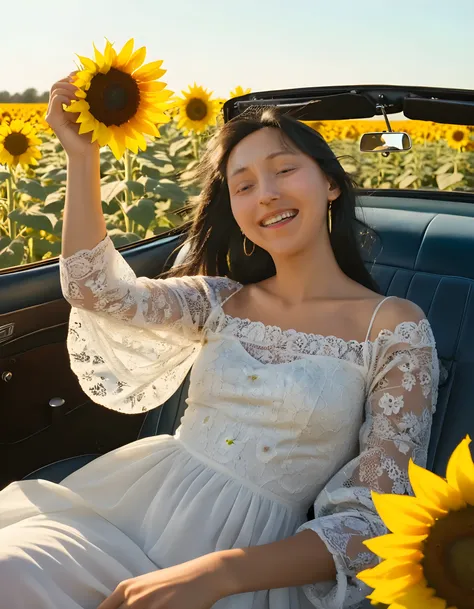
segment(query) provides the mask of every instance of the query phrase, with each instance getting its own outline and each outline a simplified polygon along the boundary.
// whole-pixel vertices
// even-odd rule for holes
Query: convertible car
[[[413,152],[433,141],[434,127],[474,125],[474,91],[415,87],[367,85],[297,89],[252,93],[227,101],[223,107],[225,122],[252,105],[279,105],[295,117],[327,131],[329,122],[351,128],[351,120],[369,127],[356,147],[359,154],[347,162],[361,179],[358,211],[379,237],[377,245],[363,251],[366,264],[384,294],[408,298],[422,307],[431,324],[436,338],[441,369],[439,398],[431,434],[428,468],[444,477],[448,457],[463,437],[474,432],[474,154],[470,154],[462,172],[456,166],[462,151],[453,149],[452,162],[432,161],[442,154],[441,143],[422,167]],[[0,489],[15,480],[39,478],[57,482],[98,456],[144,436],[175,433],[185,409],[189,376],[167,403],[149,412],[132,416],[109,410],[91,401],[83,392],[70,368],[66,342],[70,306],[63,298],[60,286],[58,258],[0,270],[0,483]],[[156,277],[187,253],[178,246],[185,240],[182,231],[176,230],[118,248],[138,276]],[[396,118],[427,126],[425,140],[392,130]],[[399,177],[372,179],[367,164],[389,174],[390,160],[399,164],[411,154],[411,160]],[[373,130],[374,118],[381,121],[382,130]]]

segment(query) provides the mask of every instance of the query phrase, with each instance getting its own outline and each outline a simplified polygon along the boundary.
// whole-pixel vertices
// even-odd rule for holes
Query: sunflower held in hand
[[[165,89],[166,83],[157,81],[166,71],[161,68],[163,61],[155,61],[142,66],[146,55],[146,48],[142,47],[133,52],[134,40],[132,37],[118,54],[108,40],[104,53],[100,53],[94,45],[95,56],[94,60],[78,55],[83,67],[75,76],[72,82],[79,88],[75,95],[81,99],[72,101],[65,111],[80,114],[76,122],[81,123],[79,134],[92,132],[92,142],[97,140],[100,146],[108,145],[117,159],[121,158],[127,148],[136,154],[139,148],[144,151],[147,146],[144,134],[159,138],[160,134],[156,125],[168,123],[171,119],[165,112],[168,108],[168,101],[173,93]]]

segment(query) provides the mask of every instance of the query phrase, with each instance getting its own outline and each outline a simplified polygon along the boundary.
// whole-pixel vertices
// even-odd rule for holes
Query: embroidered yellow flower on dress
[[[366,547],[385,560],[375,567],[360,572],[357,577],[375,590],[368,597],[373,604],[388,603],[391,609],[473,609],[474,601],[474,466],[469,447],[471,438],[467,435],[454,450],[449,460],[445,479],[409,461],[409,477],[415,496],[372,493],[374,504],[382,519],[391,533],[365,541]]]
[[[134,41],[132,37],[118,54],[108,40],[104,53],[100,53],[94,45],[95,56],[94,60],[78,55],[84,69],[77,72],[72,82],[80,89],[75,93],[80,99],[71,103],[65,110],[74,113],[80,113],[76,121],[81,124],[79,134],[92,132],[92,142],[97,140],[100,146],[108,145],[117,159],[122,158],[126,148],[137,154],[139,148],[145,152],[147,145],[144,134],[159,138],[160,134],[156,125],[168,123],[171,119],[165,112],[169,105],[169,99],[173,93],[165,89],[166,83],[157,81],[166,71],[162,69],[162,60],[142,65],[146,55],[146,47],[142,47],[133,52]]]

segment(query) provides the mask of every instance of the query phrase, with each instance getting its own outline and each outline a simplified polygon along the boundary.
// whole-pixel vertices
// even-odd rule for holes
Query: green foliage
[[[130,168],[126,170],[126,158],[118,162],[108,148],[102,148],[100,154],[101,194],[103,212],[108,232],[117,247],[161,234],[179,226],[189,218],[185,209],[191,196],[197,194],[197,188],[192,182],[192,171],[197,161],[194,155],[196,150],[191,137],[183,137],[173,122],[160,127],[161,137],[148,144],[147,150],[136,155],[131,154]],[[4,228],[0,238],[0,269],[29,263],[60,255],[61,249],[62,220],[65,203],[67,171],[65,154],[55,137],[43,136],[42,155],[38,166],[17,178],[13,193],[14,209],[8,209],[6,194],[6,180],[10,178],[10,172],[0,171],[0,226]],[[13,222],[17,228],[14,235],[8,231]]]

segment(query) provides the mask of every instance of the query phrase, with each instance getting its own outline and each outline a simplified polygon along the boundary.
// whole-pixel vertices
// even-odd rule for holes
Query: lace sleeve
[[[315,583],[303,587],[306,595],[316,608],[339,609],[358,605],[372,590],[354,577],[358,572],[379,563],[380,559],[363,545],[364,540],[387,533],[387,529],[378,515],[371,498],[371,489],[381,493],[413,494],[408,477],[408,463],[410,458],[423,467],[426,463],[432,416],[435,410],[438,392],[439,368],[435,342],[429,322],[419,313],[414,320],[398,323],[394,331],[382,330],[374,343],[370,343],[364,425],[360,429],[360,454],[340,470],[329,482],[317,498],[314,505],[315,519],[303,524],[298,530],[311,529],[321,537],[334,558],[337,571],[337,581]]]
[[[67,343],[71,368],[76,375],[83,390],[93,401],[112,409],[129,413],[142,412],[156,407],[164,402],[177,390],[193,363],[201,347],[201,331],[213,307],[239,288],[240,284],[226,278],[201,276],[158,279],[137,276],[108,236],[90,250],[80,250],[68,258],[59,257],[62,294],[71,305]]]

